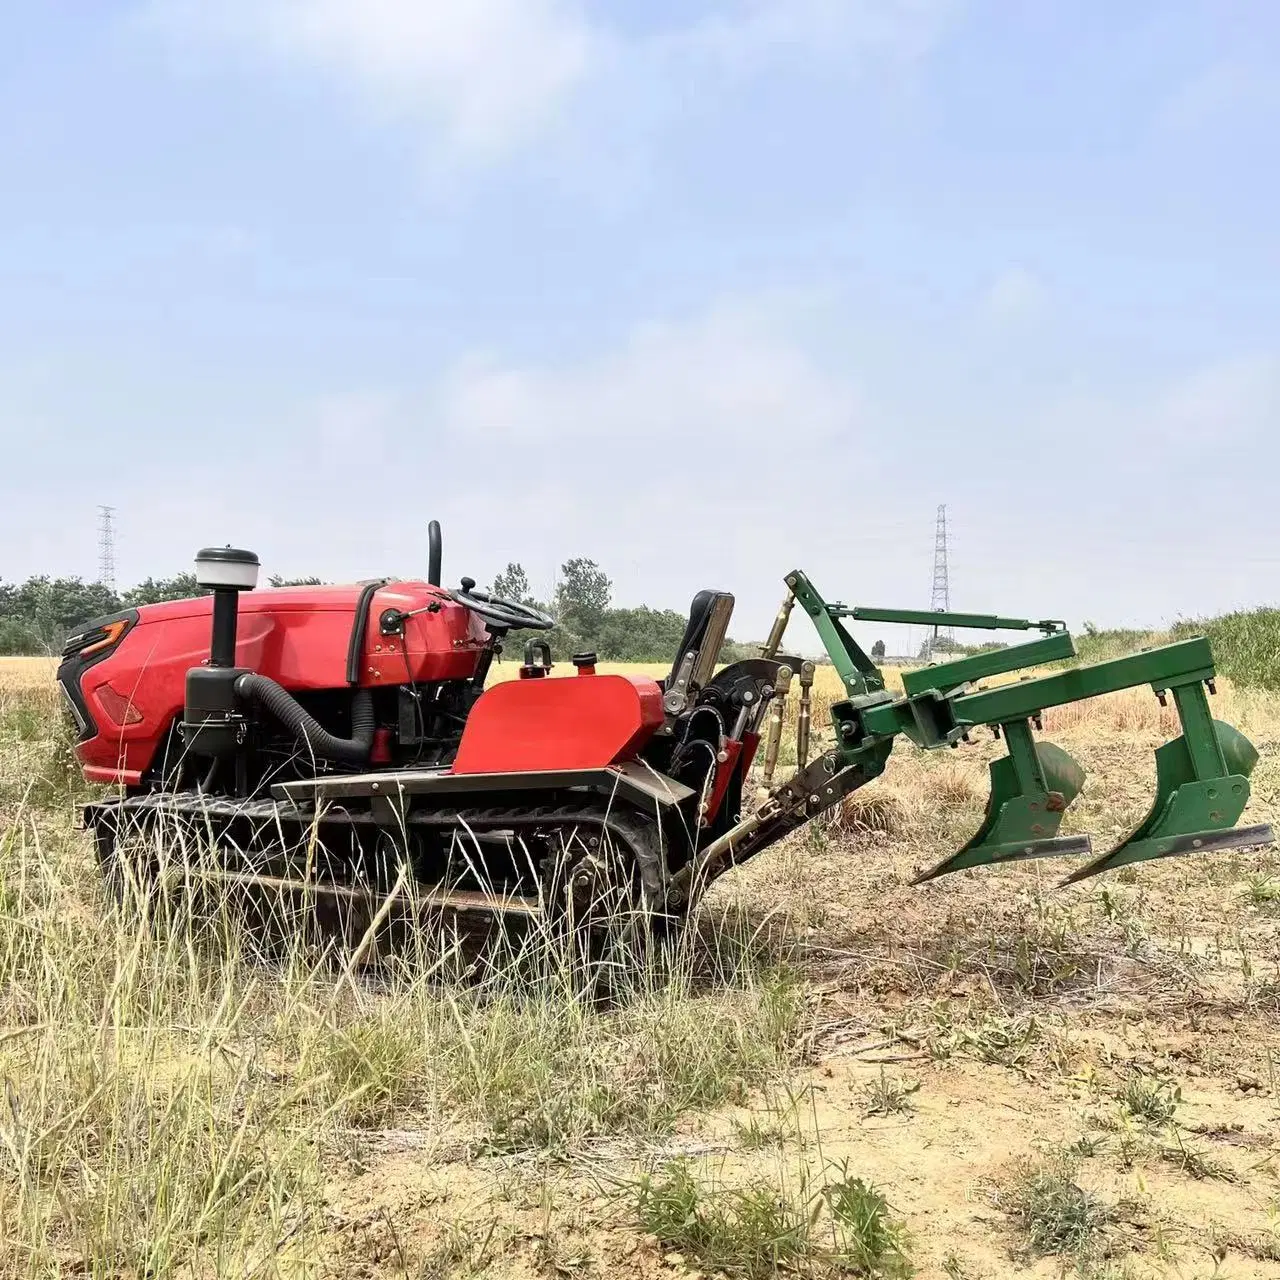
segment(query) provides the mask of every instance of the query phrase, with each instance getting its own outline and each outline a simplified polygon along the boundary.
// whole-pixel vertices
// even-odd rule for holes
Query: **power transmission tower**
[[[946,611],[950,608],[946,512],[946,504],[941,504],[937,507],[933,577],[930,608],[934,611]],[[954,639],[950,628],[935,625],[929,644],[930,656],[939,646],[939,640],[950,642]]]
[[[107,505],[100,505],[98,509],[99,513],[99,561],[98,582],[114,592],[115,588],[114,519],[115,509]]]

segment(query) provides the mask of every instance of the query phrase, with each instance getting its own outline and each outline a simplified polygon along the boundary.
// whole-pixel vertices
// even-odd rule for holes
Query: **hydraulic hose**
[[[371,693],[366,689],[355,690],[352,699],[352,738],[340,738],[330,733],[285,689],[271,678],[255,673],[246,673],[235,682],[236,692],[244,697],[254,699],[273,715],[300,743],[316,757],[328,760],[356,764],[366,763],[371,751],[374,733],[374,713]]]

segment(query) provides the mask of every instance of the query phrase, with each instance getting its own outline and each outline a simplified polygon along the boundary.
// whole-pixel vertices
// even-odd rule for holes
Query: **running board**
[[[490,795],[533,790],[585,789],[607,797],[615,793],[634,804],[651,810],[653,805],[677,806],[697,795],[693,789],[638,762],[628,761],[602,768],[479,774],[454,774],[446,770],[391,770],[360,774],[337,774],[275,785],[270,789],[274,799],[292,802],[338,802],[356,798],[385,800],[394,803],[406,797],[422,796],[430,799],[472,794]]]

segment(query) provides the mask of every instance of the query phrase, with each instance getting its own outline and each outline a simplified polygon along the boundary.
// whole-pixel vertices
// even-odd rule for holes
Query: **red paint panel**
[[[347,653],[361,585],[272,588],[240,594],[236,663],[271,677],[292,690],[336,688],[345,685]],[[360,684],[371,686],[471,678],[487,637],[480,620],[441,589],[422,582],[389,582],[373,594],[363,641]],[[208,656],[211,622],[211,596],[143,607],[135,632],[150,624],[163,624],[162,656],[167,661],[182,652],[183,671]],[[405,623],[406,638],[381,636],[378,619],[389,608],[415,614]]]
[[[138,620],[111,654],[85,671],[80,685],[99,732],[75,749],[90,781],[137,784],[172,722],[183,713],[186,671],[207,661],[211,634],[211,596],[141,607]],[[362,587],[355,585],[267,589],[243,593],[239,599],[236,664],[267,675],[291,691],[344,688],[349,642]],[[373,595],[362,647],[361,683],[364,687],[471,678],[487,638],[477,617],[439,588],[420,582],[391,582]],[[120,726],[99,693],[108,683],[142,718],[136,723]],[[406,622],[406,638],[380,636],[379,617],[387,608],[420,612]]]
[[[597,768],[634,757],[663,722],[662,692],[656,680],[618,675],[509,681],[493,686],[480,697],[468,718],[452,772],[461,774]]]
[[[712,790],[707,799],[707,808],[704,816],[708,824],[714,820],[722,804],[738,763],[743,747],[743,742],[731,739],[724,742],[723,751],[727,758],[723,763],[718,763]]]

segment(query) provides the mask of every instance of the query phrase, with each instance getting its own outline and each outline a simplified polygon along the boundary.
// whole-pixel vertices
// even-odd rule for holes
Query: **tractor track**
[[[428,834],[460,843],[467,861],[484,863],[484,843],[505,836],[507,845],[526,838],[530,843],[523,862],[544,872],[557,841],[563,851],[581,849],[584,856],[601,847],[621,853],[636,875],[642,903],[652,908],[665,903],[668,876],[662,827],[657,818],[618,800],[560,800],[534,805],[483,805],[411,810],[390,823],[380,823],[370,810],[296,804],[268,799],[235,799],[188,791],[149,793],[95,802],[84,807],[85,826],[95,832],[104,871],[135,839],[154,846],[163,823],[174,823],[172,846],[188,849],[188,840],[217,851],[219,862],[230,871],[289,873],[300,883],[321,887],[359,882],[371,892],[388,891],[416,837]],[[384,854],[356,878],[350,856],[333,856],[333,850],[361,840],[375,840]],[[416,874],[415,883],[430,888],[440,883]]]

